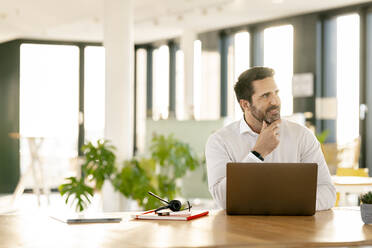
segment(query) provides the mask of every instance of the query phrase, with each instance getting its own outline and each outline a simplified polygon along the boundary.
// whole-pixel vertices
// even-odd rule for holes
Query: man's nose
[[[271,99],[271,105],[279,105],[280,103],[280,99],[278,95],[274,95]]]

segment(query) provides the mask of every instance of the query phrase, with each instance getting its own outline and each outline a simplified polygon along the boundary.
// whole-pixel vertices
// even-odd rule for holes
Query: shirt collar
[[[255,133],[249,126],[246,122],[244,118],[245,117],[243,117],[240,122],[240,134],[247,133],[251,134],[252,135],[257,136],[260,134]]]

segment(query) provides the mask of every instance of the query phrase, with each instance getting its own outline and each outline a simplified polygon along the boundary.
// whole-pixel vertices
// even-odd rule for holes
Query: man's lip
[[[273,109],[268,112],[273,113],[276,114],[274,113],[279,113],[279,109]]]

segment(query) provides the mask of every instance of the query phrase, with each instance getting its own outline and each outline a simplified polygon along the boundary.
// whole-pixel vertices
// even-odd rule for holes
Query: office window
[[[194,76],[193,93],[194,115],[195,119],[201,119],[201,97],[202,91],[201,93],[202,87],[201,89],[202,79],[202,44],[200,40],[196,40],[195,42],[194,40]]]
[[[218,51],[208,51],[202,49],[202,43],[199,39],[194,42],[194,102],[194,116],[196,120],[214,120],[220,118],[220,56]]]
[[[153,119],[156,120],[163,119],[167,119],[169,114],[169,47],[165,45],[153,50],[153,79],[154,77],[153,84]]]
[[[233,106],[232,112],[232,117],[234,120],[238,120],[242,118],[243,113],[241,107],[237,101],[233,87],[238,80],[240,74],[246,70],[250,68],[250,36],[249,32],[240,32],[234,35],[234,58],[233,62],[234,66],[234,79],[229,86],[230,95],[232,95],[233,102],[229,105]]]
[[[185,88],[184,75],[184,54],[182,50],[177,50],[176,55],[176,119],[179,120],[183,120],[186,118],[185,115],[185,96],[184,92]]]
[[[135,54],[136,58],[136,144],[139,155],[145,151],[146,131],[146,117],[147,119],[146,110],[146,106],[147,72],[147,53],[146,49],[138,49]]]
[[[264,65],[273,68],[275,71],[275,79],[280,91],[279,95],[281,99],[281,112],[282,116],[288,116],[293,114],[293,104],[292,87],[293,65],[293,25],[285,25],[281,26],[268,28],[264,30]]]
[[[36,143],[41,139],[43,139],[38,153],[43,166],[47,183],[51,186],[57,186],[63,182],[64,177],[69,175],[70,163],[70,159],[77,156],[78,134],[79,78],[79,49],[75,46],[30,44],[22,44],[20,48],[20,134],[21,172],[24,173],[30,162],[30,157],[29,143],[30,139],[37,138]],[[32,180],[25,185],[34,185]]]
[[[84,93],[84,110],[85,114],[84,118],[85,136],[85,141],[95,142],[99,139],[104,138],[105,116],[105,51],[104,47],[100,46],[89,46],[85,48],[85,66],[84,70],[85,74]]]
[[[359,14],[351,14],[349,15],[341,16],[337,17],[337,143],[344,144],[349,142],[359,136],[359,39],[359,26]]]

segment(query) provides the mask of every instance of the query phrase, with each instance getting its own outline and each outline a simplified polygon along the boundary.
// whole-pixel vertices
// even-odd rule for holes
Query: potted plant
[[[91,201],[90,197],[93,197],[94,191],[100,191],[105,180],[111,181],[111,177],[115,174],[116,168],[116,157],[114,153],[115,147],[111,145],[106,141],[99,140],[96,144],[90,142],[82,147],[85,161],[81,169],[81,176],[66,178],[66,183],[59,186],[59,190],[62,196],[66,195],[66,205],[71,199],[71,203],[75,205],[76,212],[80,212],[84,211]]]
[[[175,138],[171,135],[167,136],[154,134],[151,143],[150,148],[151,157],[135,157],[132,159],[124,162],[124,165],[117,175],[113,183],[115,188],[121,192],[125,196],[137,201],[138,205],[146,209],[152,209],[159,206],[159,201],[148,194],[148,190],[164,198],[173,199],[181,193],[180,188],[177,182],[189,171],[195,170],[199,166],[201,162],[189,145]]]
[[[59,188],[61,195],[66,195],[66,204],[70,201],[76,205],[76,211],[83,211],[89,204],[95,190],[100,190],[105,180],[110,181],[115,189],[128,198],[135,200],[139,206],[145,209],[152,209],[159,206],[159,201],[150,196],[147,192],[150,191],[164,198],[172,199],[180,192],[180,188],[177,183],[187,172],[195,169],[199,166],[201,162],[188,144],[180,141],[171,135],[167,136],[159,135],[154,135],[151,142],[150,151],[150,157],[140,156],[124,161],[120,167],[116,164],[115,148],[106,141],[99,141],[96,145],[89,143],[82,147],[86,161],[82,167],[82,174],[81,178],[73,177],[67,178],[67,183],[61,185]]]
[[[371,224],[372,222],[372,192],[370,191],[366,193],[361,195],[360,198],[361,204],[360,209],[361,207],[361,215],[362,219],[365,224]]]

